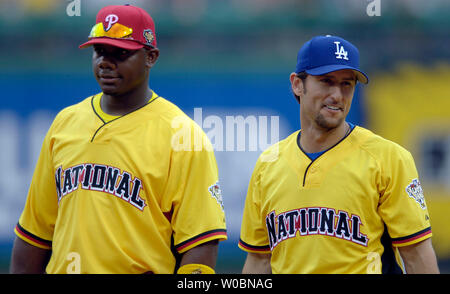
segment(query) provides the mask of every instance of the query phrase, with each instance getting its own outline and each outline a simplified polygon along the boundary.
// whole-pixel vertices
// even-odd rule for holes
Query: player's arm
[[[161,205],[164,211],[171,211],[171,222],[173,233],[174,249],[181,254],[180,266],[176,272],[180,274],[189,274],[193,273],[204,274],[214,274],[218,250],[218,241],[227,240],[225,215],[219,182],[218,170],[213,148],[208,138],[201,128],[186,116],[186,123],[191,129],[191,149],[187,150],[182,149],[172,153],[171,168],[165,193],[167,195]],[[178,148],[172,139],[171,143],[173,148]],[[188,167],[180,170],[179,166]],[[201,218],[197,212],[202,211]]]
[[[439,274],[439,270],[436,257],[434,250],[432,246],[431,237],[425,240],[418,243],[402,247],[398,247],[401,256],[404,264],[405,268],[407,274]]]
[[[185,265],[192,264],[198,264],[205,265],[214,270],[216,263],[218,252],[218,240],[213,240],[208,242],[201,244],[189,250],[183,254],[181,260],[180,264],[180,268]]]
[[[271,274],[271,266],[270,262],[271,258],[271,254],[269,253],[254,253],[248,252],[247,257],[243,267],[242,273],[245,274]]]
[[[17,237],[16,237],[14,242],[11,259],[10,268],[10,274],[41,274],[45,273],[45,269],[47,265],[51,255],[51,250],[39,248],[28,243]]]

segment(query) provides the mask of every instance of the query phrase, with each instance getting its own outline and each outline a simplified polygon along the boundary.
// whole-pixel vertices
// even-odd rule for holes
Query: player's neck
[[[311,125],[302,127],[300,137],[300,145],[302,149],[306,152],[310,153],[314,153],[324,151],[330,148],[336,144],[346,136],[350,131],[350,127],[347,122],[343,122],[342,124],[335,128],[331,129],[326,129],[320,128],[316,126]]]
[[[124,115],[133,111],[143,106],[151,99],[152,92],[146,83],[145,86],[138,87],[126,93],[117,95],[104,93],[101,99],[101,107],[104,112],[111,115]]]

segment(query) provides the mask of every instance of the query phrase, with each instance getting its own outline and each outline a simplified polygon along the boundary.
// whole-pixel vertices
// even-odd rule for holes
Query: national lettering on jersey
[[[335,56],[336,54],[336,59],[342,59],[349,60],[348,57],[348,51],[345,50],[342,44],[341,46],[339,41],[335,41],[334,43],[336,44],[336,49]]]
[[[86,190],[105,192],[115,196],[127,202],[142,211],[146,205],[145,201],[139,196],[142,189],[142,180],[125,171],[121,172],[120,168],[97,164],[86,163],[70,167],[64,170],[60,166],[55,173],[55,178],[57,194],[59,203],[62,198],[80,188]]]
[[[355,243],[360,245],[367,246],[368,242],[367,236],[361,233],[360,228],[361,224],[361,218],[357,215],[351,215],[347,212],[341,210],[337,212],[334,208],[316,207],[307,207],[284,212],[277,215],[273,211],[266,216],[266,225],[268,233],[270,249],[272,250],[280,243],[291,238],[314,235],[322,235],[331,237],[335,237]]]

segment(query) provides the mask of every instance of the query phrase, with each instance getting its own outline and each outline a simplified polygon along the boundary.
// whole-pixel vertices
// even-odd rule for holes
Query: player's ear
[[[300,79],[296,73],[291,73],[290,77],[291,87],[293,93],[298,102],[300,103],[300,98],[301,96],[304,92],[304,84],[302,80]]]
[[[145,48],[146,57],[145,62],[146,62],[146,66],[149,68],[153,67],[153,66],[156,62],[159,56],[159,49],[157,48]]]

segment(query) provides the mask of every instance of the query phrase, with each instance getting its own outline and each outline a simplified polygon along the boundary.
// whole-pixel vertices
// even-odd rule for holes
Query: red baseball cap
[[[125,5],[113,5],[102,8],[98,13],[96,19],[96,24],[92,29],[89,36],[89,41],[80,45],[79,48],[85,48],[94,44],[103,44],[110,45],[130,50],[137,50],[145,46],[156,47],[155,25],[153,19],[144,9],[127,4]]]

